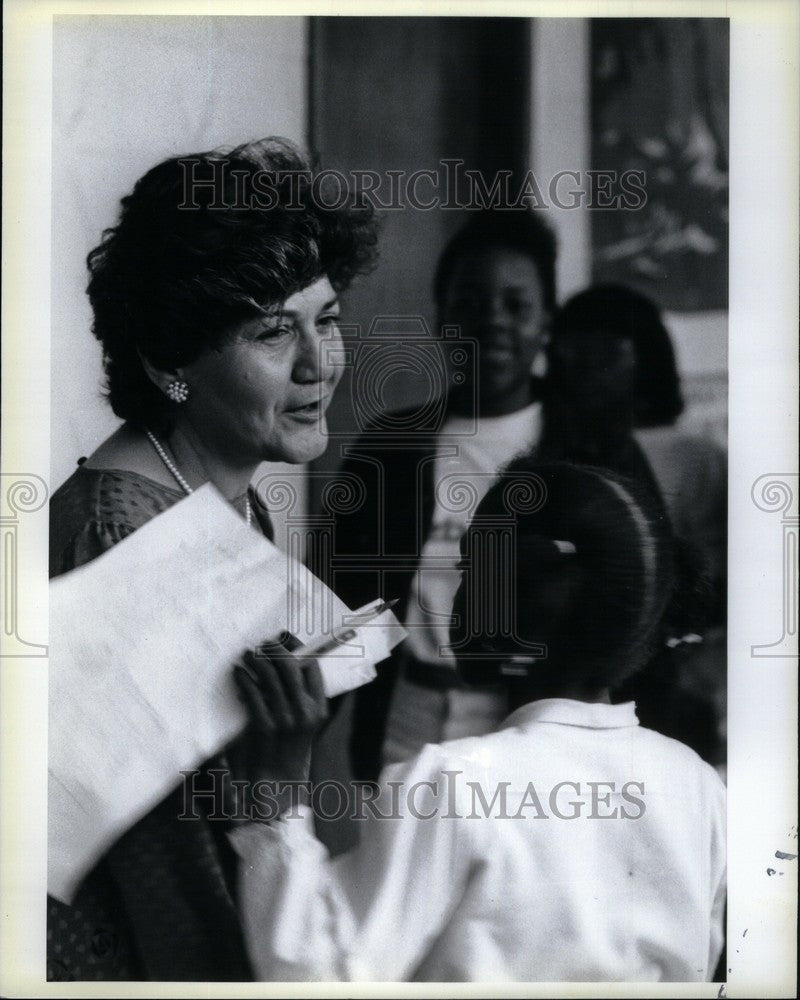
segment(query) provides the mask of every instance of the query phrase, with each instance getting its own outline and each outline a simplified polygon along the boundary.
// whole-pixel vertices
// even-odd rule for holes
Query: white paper
[[[196,768],[241,731],[247,720],[233,680],[232,666],[243,653],[288,628],[306,645],[318,643],[352,619],[353,613],[314,575],[246,525],[214,488],[207,485],[142,527],[103,556],[50,583],[51,666],[49,683],[48,892],[68,903],[81,880],[111,843],[181,782],[180,771]],[[389,611],[357,629],[356,639],[319,660],[328,697],[372,680],[378,663],[405,634]]]
[[[355,636],[335,649],[322,655],[317,658],[323,677],[326,696],[333,697],[370,681],[376,676],[375,665],[387,658],[392,650],[408,633],[396,618],[390,609],[364,623],[359,624],[359,620],[383,602],[379,598],[354,611],[345,613],[342,617],[342,625],[351,627],[355,632]],[[314,643],[310,642],[308,653],[314,653]]]

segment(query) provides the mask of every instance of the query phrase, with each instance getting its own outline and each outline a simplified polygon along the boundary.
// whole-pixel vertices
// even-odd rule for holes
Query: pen
[[[307,646],[301,645],[290,651],[298,654],[314,656],[320,656],[332,651],[332,650],[356,637],[358,626],[368,623],[396,605],[400,599],[385,601],[375,607],[364,612],[357,623],[342,626],[335,630],[329,637],[325,637]],[[261,654],[265,647],[258,647],[255,655]],[[354,617],[358,612],[350,612]]]
[[[317,646],[300,647],[297,652],[301,651],[308,655],[319,656],[331,651],[338,646],[351,640],[356,636],[356,628],[371,621],[396,605],[400,599],[394,599],[389,601],[385,601],[364,613],[364,617],[355,625],[343,626],[333,632],[331,636]]]

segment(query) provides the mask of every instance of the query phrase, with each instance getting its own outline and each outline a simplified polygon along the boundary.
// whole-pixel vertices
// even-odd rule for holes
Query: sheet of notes
[[[69,903],[81,879],[115,840],[181,782],[181,771],[197,767],[242,731],[247,719],[231,671],[243,651],[278,635],[290,623],[303,623],[292,630],[304,644],[318,643],[351,619],[352,612],[315,576],[247,525],[213,487],[208,484],[166,511],[94,561],[50,582],[48,891]],[[319,659],[327,696],[331,697],[371,680],[379,663],[405,634],[389,610],[358,630],[351,641]]]

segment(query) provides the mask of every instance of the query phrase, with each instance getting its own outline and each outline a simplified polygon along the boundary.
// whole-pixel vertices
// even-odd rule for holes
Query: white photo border
[[[45,983],[45,920],[47,660],[39,648],[47,645],[47,506],[36,504],[49,477],[51,161],[51,28],[53,14],[318,15],[510,15],[527,17],[648,16],[731,17],[731,173],[729,395],[729,846],[728,980],[720,996],[796,996],[797,860],[776,860],[776,853],[797,854],[797,595],[786,582],[788,543],[797,566],[798,270],[798,30],[800,7],[794,0],[549,2],[357,2],[194,2],[6,0],[4,57],[3,328],[2,525],[4,544],[14,534],[18,563],[3,562],[15,595],[25,604],[28,656],[5,630],[0,670],[0,773],[2,793],[0,828],[0,994],[6,996],[209,996],[209,984]],[[486,986],[311,984],[214,984],[215,996],[486,996]],[[719,984],[524,984],[496,988],[502,996],[716,996]],[[782,628],[789,638],[770,655],[752,649],[780,641]],[[11,485],[18,517],[8,507]],[[6,620],[18,610],[6,604]]]

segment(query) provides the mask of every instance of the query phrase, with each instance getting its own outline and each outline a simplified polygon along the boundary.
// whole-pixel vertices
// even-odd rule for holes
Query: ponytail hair
[[[549,685],[559,681],[599,688],[617,686],[647,662],[659,638],[659,627],[672,590],[673,572],[672,538],[667,518],[641,486],[603,469],[559,463],[538,466],[530,456],[512,462],[479,506],[463,542],[462,582],[455,608],[459,622],[453,629],[452,642],[463,678],[473,683],[497,683],[510,663],[539,677]],[[513,517],[515,540],[508,593],[512,605],[507,628],[490,634],[469,634],[473,609],[498,590],[497,565],[479,554],[492,549],[478,542],[481,532],[496,531],[503,518]],[[535,475],[541,480],[543,500],[537,509],[510,515],[503,502],[512,482]]]

